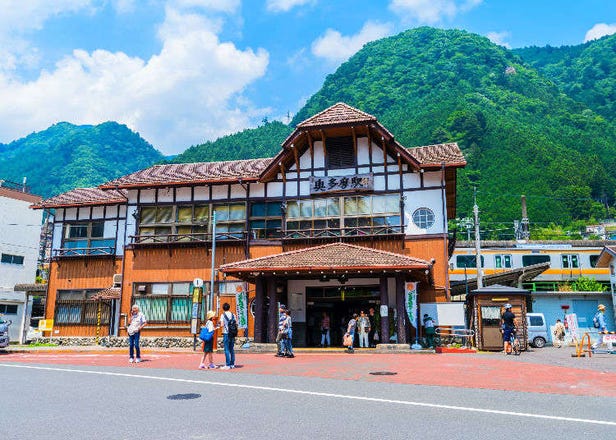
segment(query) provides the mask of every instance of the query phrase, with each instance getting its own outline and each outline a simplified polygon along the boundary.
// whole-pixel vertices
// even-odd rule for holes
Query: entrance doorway
[[[306,299],[307,303],[306,312],[306,347],[318,347],[322,341],[321,324],[324,312],[330,319],[330,347],[342,347],[342,339],[347,327],[348,322],[354,313],[360,314],[362,310],[368,315],[369,308],[374,307],[377,311],[380,304],[380,291],[378,286],[306,287]],[[356,348],[358,336],[356,332]]]

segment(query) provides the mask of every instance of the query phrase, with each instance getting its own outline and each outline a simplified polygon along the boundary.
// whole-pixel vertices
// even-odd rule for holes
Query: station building
[[[443,302],[449,300],[448,260],[454,248],[448,237],[447,220],[456,217],[456,171],[467,164],[456,143],[405,148],[371,115],[340,102],[298,124],[274,158],[218,162],[156,165],[93,188],[76,189],[38,203],[35,207],[55,211],[52,257],[50,268],[46,317],[55,321],[51,336],[126,335],[126,317],[132,304],[137,303],[149,321],[142,336],[191,336],[194,279],[203,280],[202,314],[227,302],[237,311],[249,337],[260,343],[275,339],[279,302],[292,308],[295,345],[314,345],[318,337],[320,317],[326,311],[332,322],[332,343],[336,343],[351,314],[374,307],[381,316],[379,334],[391,336],[403,344],[415,335],[405,311],[405,292],[411,282],[417,289],[419,302]]]

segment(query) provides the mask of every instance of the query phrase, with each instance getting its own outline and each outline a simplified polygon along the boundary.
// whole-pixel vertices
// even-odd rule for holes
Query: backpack
[[[596,328],[600,328],[600,323],[599,319],[598,314],[595,314],[593,318],[593,326]]]
[[[200,331],[199,338],[200,339],[205,342],[207,342],[211,340],[213,336],[214,332],[215,331],[208,331],[207,327],[202,327]]]
[[[226,317],[227,315],[225,314],[225,318],[227,319],[227,322],[228,336],[233,338],[237,337],[238,333],[238,327],[237,322],[234,315],[232,313],[232,317],[228,320]]]

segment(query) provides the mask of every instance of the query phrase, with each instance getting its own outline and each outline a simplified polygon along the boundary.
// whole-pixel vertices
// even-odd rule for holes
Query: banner
[[[236,293],[236,311],[238,324],[238,328],[247,328],[248,322],[247,310],[248,308],[246,291],[245,293],[244,291]]]
[[[565,315],[565,319],[567,326],[567,332],[570,334],[573,341],[577,341],[579,339],[578,330],[578,324],[577,315],[573,313]]]
[[[417,328],[417,286],[418,282],[406,282],[405,285],[405,298],[406,310],[409,317],[410,323],[414,328]]]

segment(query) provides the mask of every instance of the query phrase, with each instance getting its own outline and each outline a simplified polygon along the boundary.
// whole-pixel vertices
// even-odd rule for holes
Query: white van
[[[543,313],[527,313],[526,316],[528,336],[528,343],[535,348],[540,348],[544,347],[549,339],[548,332],[548,327]]]

